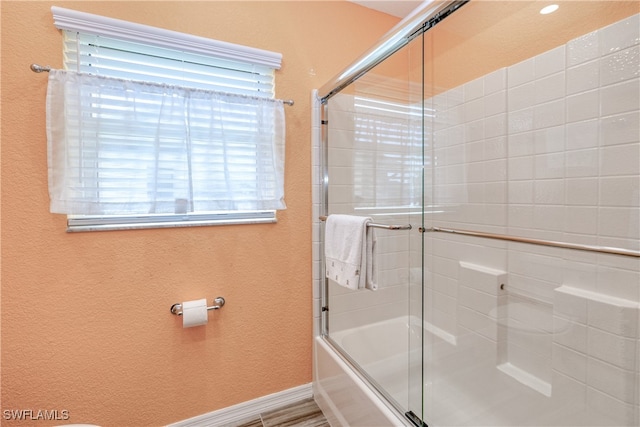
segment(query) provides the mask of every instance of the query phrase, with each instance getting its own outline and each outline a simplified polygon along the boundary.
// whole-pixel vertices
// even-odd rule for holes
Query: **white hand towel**
[[[375,247],[375,237],[372,228],[366,227],[372,218],[347,215],[328,215],[325,228],[325,250],[326,276],[340,285],[353,290],[365,288],[373,290],[377,288],[375,281],[375,268],[373,262]]]

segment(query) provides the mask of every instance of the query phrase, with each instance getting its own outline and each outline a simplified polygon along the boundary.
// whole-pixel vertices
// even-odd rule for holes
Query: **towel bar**
[[[379,228],[383,229],[396,230],[408,230],[412,229],[412,228],[411,224],[399,225],[389,225],[374,223],[369,223],[368,222],[367,227]],[[321,216],[318,218],[322,221],[326,221],[327,217],[328,216]]]
[[[218,297],[213,300],[216,305],[215,305],[208,307],[207,308],[208,311],[213,310],[221,309],[224,305],[226,300],[222,297]],[[181,303],[177,303],[172,305],[170,309],[172,314],[180,316],[183,314],[182,311],[182,305]]]
[[[421,232],[439,232],[486,238],[500,240],[546,246],[561,248],[570,249],[600,253],[626,256],[640,258],[640,252],[632,250],[612,247],[606,247],[555,241],[497,234],[466,230],[435,227],[430,228],[420,228]]]

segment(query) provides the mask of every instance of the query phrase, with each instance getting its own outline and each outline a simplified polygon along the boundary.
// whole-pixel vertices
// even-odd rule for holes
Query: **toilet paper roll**
[[[188,301],[182,303],[183,328],[193,327],[197,326],[206,325],[208,321],[207,303],[206,299],[202,299],[198,300]]]

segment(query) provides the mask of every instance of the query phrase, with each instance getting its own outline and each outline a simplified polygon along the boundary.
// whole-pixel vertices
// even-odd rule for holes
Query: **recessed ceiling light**
[[[545,7],[540,10],[540,14],[542,14],[544,15],[552,13],[556,11],[559,7],[557,4],[553,4]]]

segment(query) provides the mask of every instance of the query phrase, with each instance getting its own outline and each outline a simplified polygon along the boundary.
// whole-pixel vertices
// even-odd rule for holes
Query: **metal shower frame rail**
[[[457,0],[439,1],[431,0],[425,2],[385,34],[377,44],[358,58],[349,66],[319,89],[317,95],[323,105],[328,99],[346,87],[407,44],[416,36],[426,31],[454,11],[470,0]]]

